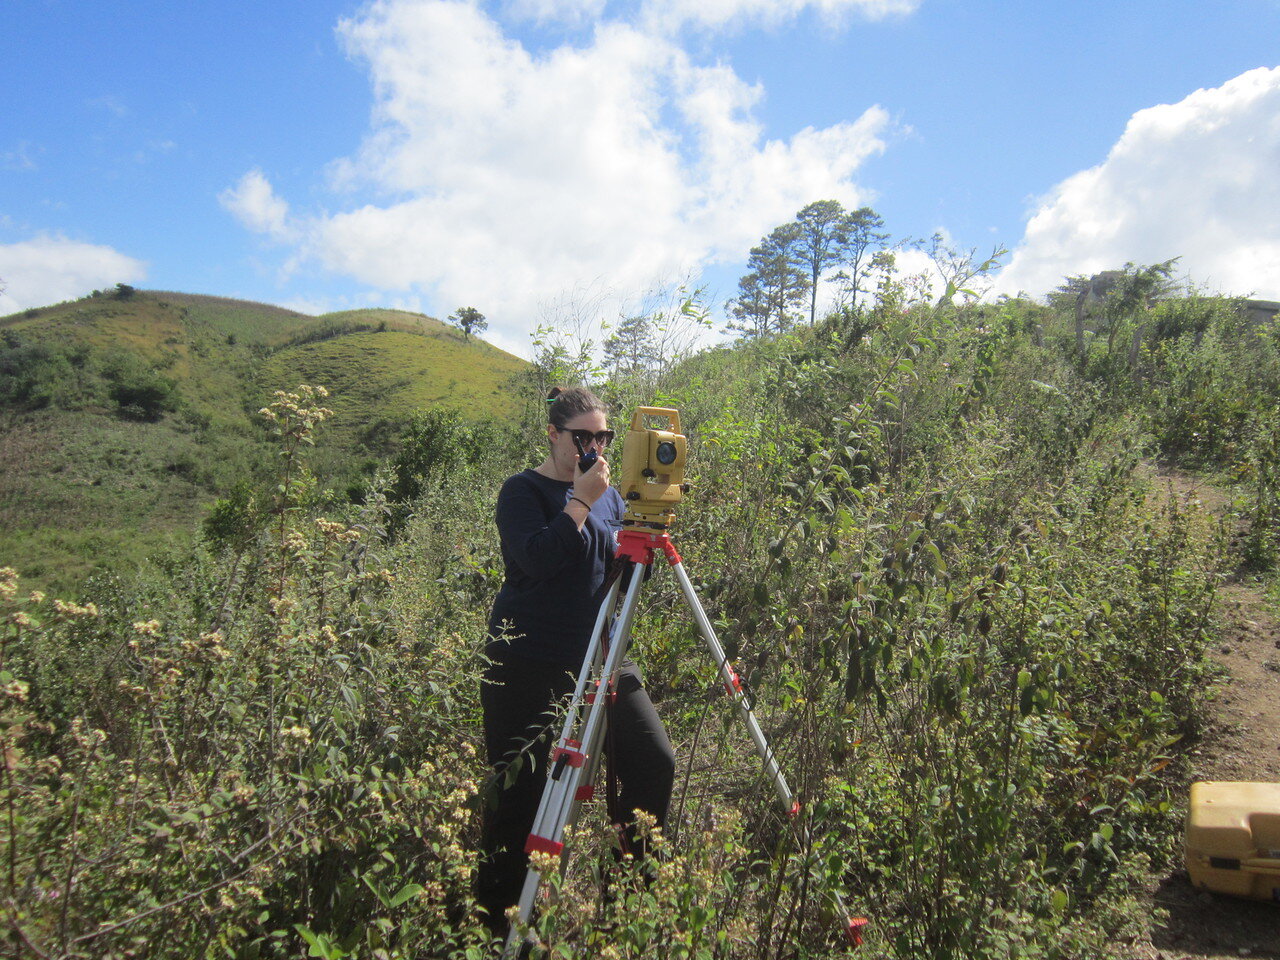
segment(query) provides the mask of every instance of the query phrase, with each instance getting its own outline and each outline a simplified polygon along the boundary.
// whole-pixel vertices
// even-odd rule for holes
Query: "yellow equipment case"
[[[1280,902],[1280,783],[1230,782],[1196,782],[1191,787],[1185,842],[1185,861],[1192,885],[1215,892],[1250,898]]]

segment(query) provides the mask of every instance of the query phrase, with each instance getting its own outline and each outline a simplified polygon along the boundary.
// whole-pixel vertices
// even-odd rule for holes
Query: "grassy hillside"
[[[188,328],[206,330],[224,338],[232,337],[247,343],[278,345],[290,337],[315,326],[317,318],[294,311],[265,304],[218,297],[167,292],[157,292],[154,296],[185,311]]]
[[[432,321],[437,330],[426,326],[422,333],[395,328],[361,330],[280,350],[265,360],[258,371],[258,382],[264,391],[299,382],[324,383],[332,393],[331,405],[336,415],[333,428],[340,435],[355,431],[377,419],[406,420],[414,411],[437,406],[455,406],[474,418],[506,417],[516,412],[509,380],[523,368],[523,362],[481,341],[465,343],[458,332]]]
[[[239,478],[257,474],[269,457],[256,413],[276,391],[308,382],[328,385],[336,416],[324,461],[316,465],[322,481],[340,487],[368,454],[385,455],[413,413],[441,405],[470,419],[507,418],[516,413],[515,392],[505,385],[526,366],[519,359],[423,315],[393,310],[358,310],[315,317],[263,304],[182,293],[137,291],[124,296],[100,295],[0,318],[0,564],[19,566],[43,585],[68,588],[94,569],[128,569],[167,545],[188,540],[213,500]]]
[[[0,565],[20,566],[42,585],[73,585],[95,569],[133,568],[147,556],[171,545],[183,545],[204,513],[203,507],[221,487],[222,481],[252,464],[228,442],[213,441],[177,424],[147,424],[108,416],[53,410],[9,416],[0,430]]]

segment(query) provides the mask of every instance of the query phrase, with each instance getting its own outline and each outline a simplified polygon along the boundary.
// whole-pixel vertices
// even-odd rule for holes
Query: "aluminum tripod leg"
[[[609,626],[607,650],[601,658],[604,627],[619,591],[619,584],[615,583],[598,614],[593,638],[584,659],[572,700],[563,725],[561,738],[553,754],[547,781],[526,847],[527,852],[540,852],[558,855],[562,870],[568,857],[563,839],[565,828],[571,823],[584,792],[581,787],[591,783],[605,733],[607,696],[611,681],[625,657],[644,571],[634,563],[628,567],[627,593]],[[528,924],[543,876],[530,864],[518,903],[519,924]],[[503,957],[514,957],[519,947],[519,927],[513,924],[504,949]],[[593,696],[587,689],[594,684]]]
[[[799,806],[790,789],[771,748],[761,729],[742,689],[741,681],[729,662],[679,557],[675,555],[671,560],[671,565],[703,639],[718,668],[722,682],[734,702],[740,718],[747,729],[767,775],[788,815],[794,816],[798,811]]]
[[[743,692],[740,680],[727,659],[679,557],[673,548],[669,547],[666,552],[686,600],[692,611],[700,633],[719,669],[722,682],[734,701],[740,717],[746,726],[778,796],[789,816],[795,819],[800,810],[800,805],[789,789],[787,782]],[[854,947],[862,943],[862,931],[867,922],[865,918],[851,916],[838,892],[829,891],[829,896],[841,916],[845,918],[845,936]],[[803,827],[802,835],[808,847],[808,827]]]
[[[640,563],[651,564],[660,551],[674,570],[685,599],[690,608],[705,644],[715,662],[726,690],[733,699],[740,718],[747,728],[757,753],[788,816],[795,817],[799,811],[799,806],[790,789],[773,752],[758,723],[743,691],[740,679],[730,664],[684,568],[680,556],[664,530],[624,528],[619,539],[619,554]]]
[[[778,796],[789,815],[794,819],[800,811],[799,801],[795,800],[779,767],[775,757],[743,693],[740,680],[727,659],[679,557],[673,548],[667,548],[667,554],[683,593],[693,613],[700,632],[719,669],[722,682],[734,700],[740,716],[746,726]],[[838,892],[830,891],[828,895],[845,921],[845,936],[855,946],[862,943],[862,931],[867,922],[865,918],[851,916]],[[802,834],[807,847],[809,834],[806,826]]]

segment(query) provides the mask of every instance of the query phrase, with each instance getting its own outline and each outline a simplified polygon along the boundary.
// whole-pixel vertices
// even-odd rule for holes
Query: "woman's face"
[[[579,452],[574,442],[573,431],[586,431],[593,435],[589,439],[583,438],[583,452],[594,450],[603,455],[607,446],[600,442],[595,435],[607,429],[607,421],[603,412],[591,411],[568,420],[563,429],[558,429],[553,425],[548,424],[548,434],[551,444],[553,457],[561,464],[567,464],[578,458]]]

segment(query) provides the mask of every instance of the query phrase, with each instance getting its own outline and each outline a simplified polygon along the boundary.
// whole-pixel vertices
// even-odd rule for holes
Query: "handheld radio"
[[[589,452],[585,450],[583,444],[579,441],[577,437],[574,437],[574,443],[579,453],[578,465],[580,472],[586,472],[595,464],[598,459],[598,454],[594,449]]]

